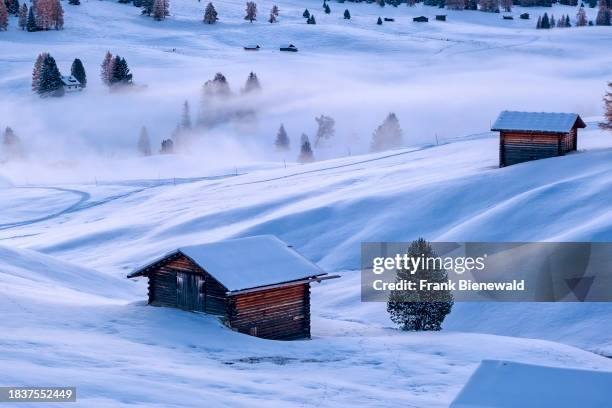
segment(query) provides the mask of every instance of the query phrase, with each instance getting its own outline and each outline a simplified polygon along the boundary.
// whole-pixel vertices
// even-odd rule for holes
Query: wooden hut
[[[289,45],[282,46],[280,47],[280,51],[297,52],[298,50],[298,48],[292,44],[287,44]]]
[[[330,276],[276,237],[267,235],[244,238],[179,248],[153,261],[129,274],[128,278],[148,276],[148,304],[155,306],[163,306],[208,313],[221,317],[225,324],[239,332],[268,339],[290,340],[310,337],[310,283],[338,277]]]
[[[424,16],[413,17],[413,22],[428,22],[428,18]]]
[[[447,16],[445,15],[436,15],[435,17],[437,21],[446,21]]]
[[[503,111],[498,117],[491,130],[500,132],[499,162],[502,167],[527,161],[563,155],[577,149],[577,129],[587,127],[579,115],[574,113],[550,113]]]

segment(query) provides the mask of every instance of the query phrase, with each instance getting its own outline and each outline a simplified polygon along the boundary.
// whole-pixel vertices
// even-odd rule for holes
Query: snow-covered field
[[[280,24],[271,27],[263,18],[272,4],[260,3],[260,22],[250,24],[242,20],[243,3],[234,0],[215,3],[221,20],[215,27],[199,22],[204,3],[176,0],[169,20],[157,23],[140,16],[134,6],[91,0],[77,7],[66,5],[66,29],[60,32],[22,33],[14,27],[0,34],[0,94],[0,126],[11,125],[30,149],[28,161],[0,164],[0,363],[1,385],[76,385],[81,407],[232,407],[367,406],[446,407],[484,358],[561,367],[612,371],[612,329],[612,307],[608,304],[456,304],[441,333],[402,333],[391,326],[382,303],[360,303],[359,244],[363,241],[404,241],[423,236],[430,240],[553,241],[610,241],[612,237],[612,140],[596,128],[605,81],[612,78],[609,27],[534,30],[535,20],[502,21],[499,14],[448,11],[448,23],[412,24],[412,16],[438,14],[437,8],[330,3],[333,14],[325,16],[317,3],[282,0]],[[145,306],[146,284],[125,279],[125,275],[142,262],[180,246],[258,234],[275,234],[329,272],[340,273],[343,278],[313,286],[311,341],[279,342],[263,340],[231,332],[210,316]],[[257,72],[263,84],[258,121],[247,129],[233,125],[202,136],[206,148],[183,155],[136,158],[133,147],[141,124],[147,124],[156,141],[168,136],[178,119],[184,98],[197,105],[200,85],[221,69],[236,91],[251,70]],[[498,137],[485,131],[501,109],[576,111],[590,124],[579,136],[578,154],[497,169]],[[91,82],[86,92],[56,100],[40,100],[29,94],[29,74],[37,53],[49,50],[65,71],[74,57],[83,59]],[[98,65],[107,49],[126,57],[138,83],[149,87],[135,94],[108,94],[97,78]],[[315,115],[327,113],[337,118],[337,141],[314,153],[321,161],[306,165],[293,164],[299,132],[313,133]],[[407,148],[365,155],[371,133],[389,111],[396,112],[405,131]],[[288,157],[273,154],[271,144],[280,121],[286,124],[295,148]],[[316,11],[317,26],[307,26],[300,16],[305,7]],[[301,52],[288,55],[275,51],[281,43],[294,42]],[[264,47],[259,53],[245,53],[240,46],[255,42]],[[395,24],[374,25],[378,15],[397,17]],[[555,15],[576,13],[572,7],[554,6]],[[351,9],[352,21],[341,20],[343,8]],[[548,10],[534,8],[532,16]]]

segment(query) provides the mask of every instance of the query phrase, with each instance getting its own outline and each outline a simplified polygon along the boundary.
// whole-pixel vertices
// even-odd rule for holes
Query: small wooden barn
[[[531,112],[502,111],[490,130],[500,132],[499,159],[499,166],[503,167],[527,161],[565,155],[569,152],[577,149],[577,129],[587,127],[579,115],[574,113],[553,113]]]
[[[292,44],[287,44],[289,45],[282,46],[280,47],[280,51],[297,52],[298,50],[298,48]]]
[[[413,22],[428,22],[428,18],[424,16],[413,17]]]
[[[263,338],[283,340],[310,338],[310,284],[338,276],[329,276],[322,270],[276,237],[268,235],[243,238],[200,245],[181,247],[153,261],[129,274],[128,278],[148,276],[148,304],[156,306],[171,307],[217,315],[231,328],[239,332]]]
[[[68,76],[61,76],[61,79],[64,86],[65,91],[71,92],[74,91],[81,91],[82,89],[82,85],[74,76],[70,75]]]

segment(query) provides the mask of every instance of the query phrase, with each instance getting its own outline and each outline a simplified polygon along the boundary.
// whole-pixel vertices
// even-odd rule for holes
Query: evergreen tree
[[[82,87],[85,88],[87,84],[87,81],[85,69],[80,59],[76,58],[73,62],[71,68],[71,75],[77,80],[78,80]]]
[[[3,0],[0,0],[0,31],[6,31],[8,28],[9,19],[8,16],[8,11],[5,4]]]
[[[307,24],[311,24],[314,25],[316,24],[316,20],[314,15],[312,13],[309,18],[307,20]]]
[[[461,10],[465,9],[466,5],[466,4],[465,0],[446,0],[445,4],[448,9],[453,10]]]
[[[100,74],[102,82],[109,87],[111,84],[111,78],[113,69],[114,59],[113,55],[108,50],[101,65],[101,72]]]
[[[486,12],[499,12],[499,0],[480,0],[479,2],[480,6],[480,10]]]
[[[608,82],[608,90],[605,95],[603,99],[604,105],[604,113],[605,121],[599,124],[601,128],[607,130],[612,131],[612,82]]]
[[[44,60],[41,68],[38,89],[38,93],[43,97],[51,96],[55,97],[64,96],[64,86],[62,81],[61,74],[53,57],[47,54]]]
[[[544,14],[541,21],[541,28],[544,29],[550,29],[550,23],[549,18],[547,13],[544,13]]]
[[[599,3],[599,8],[598,13],[596,17],[595,24],[599,26],[610,26],[611,24],[611,13],[607,5],[606,0],[600,0]]]
[[[69,3],[71,5],[80,5],[80,0],[69,0],[68,4]]]
[[[25,30],[27,26],[28,12],[28,8],[25,2],[20,6],[18,22],[18,25],[21,30]]]
[[[330,14],[331,12],[330,6],[326,3],[325,2],[324,9],[325,14]]]
[[[142,8],[142,14],[145,15],[150,16],[153,12],[154,4],[154,0],[141,0]]]
[[[15,16],[19,15],[20,4],[18,0],[7,0],[7,2],[6,6],[8,14]]]
[[[64,12],[60,0],[52,0],[52,25],[54,29],[59,30],[63,29],[64,23]]]
[[[590,8],[595,8],[597,5],[597,0],[588,0],[588,4]]]
[[[279,10],[277,6],[275,5],[273,5],[272,9],[271,9],[269,17],[268,22],[272,24],[272,23],[276,23],[279,14]]]
[[[510,12],[512,11],[513,1],[511,0],[501,0],[500,4],[504,11],[506,12]]]
[[[174,142],[170,139],[166,139],[162,141],[161,146],[160,153],[163,154],[173,154],[174,152]]]
[[[203,21],[208,24],[215,24],[218,20],[218,15],[216,10],[214,6],[210,1],[206,6],[205,10],[204,17]]]
[[[542,27],[542,17],[540,16],[538,16],[537,24],[536,25],[536,29],[541,29]]]
[[[314,156],[308,136],[306,134],[302,134],[301,139],[301,144],[300,153],[297,160],[301,163],[309,163],[315,161]]]
[[[168,14],[169,16],[169,4],[168,0],[154,0],[153,7],[153,16],[154,20],[159,21],[161,21],[165,19]]]
[[[571,23],[570,20],[569,15],[566,15],[565,18],[564,26],[567,27],[571,27]]]
[[[287,134],[283,124],[281,124],[279,130],[278,130],[276,139],[274,143],[275,145],[277,150],[282,151],[286,151],[290,149],[290,141]]]
[[[399,147],[403,144],[403,133],[399,124],[399,121],[394,113],[390,113],[385,120],[376,130],[373,135],[371,146],[373,152],[386,150]]]
[[[345,9],[344,14],[344,19],[351,19],[351,17],[350,13],[348,9]]]
[[[581,6],[578,11],[576,17],[576,25],[579,26],[586,26],[588,23],[587,15],[583,6]]]
[[[225,76],[221,73],[216,73],[214,79],[206,81],[203,87],[203,97],[209,97],[211,96],[216,97],[226,97],[231,95],[231,90],[228,82]]]
[[[38,30],[38,26],[36,20],[34,12],[34,6],[31,6],[28,12],[28,16],[26,26],[26,30],[29,32],[33,32]]]
[[[183,106],[181,117],[181,129],[186,131],[190,130],[192,126],[189,104],[187,100],[185,100]]]
[[[40,76],[44,61],[48,55],[48,53],[42,53],[38,55],[38,56],[35,62],[32,74],[32,83],[31,87],[32,91],[38,93],[40,81]]]
[[[308,9],[304,9],[306,10],[304,11],[302,16],[307,19],[310,18],[310,13]]]
[[[5,131],[4,131],[2,147],[8,160],[16,159],[20,159],[24,157],[22,144],[20,138],[16,135],[11,127],[6,127]]]
[[[448,275],[441,265],[428,265],[434,267],[429,269],[426,264],[414,270],[398,270],[396,280],[401,281],[415,282],[417,289],[413,291],[403,290],[392,291],[387,302],[387,310],[390,315],[390,319],[404,331],[435,331],[440,330],[445,317],[449,314],[454,303],[453,294],[449,291],[437,291],[421,289],[418,284],[420,280],[426,280],[430,283],[444,283],[448,281]],[[421,238],[412,242],[407,252],[409,258],[434,258],[438,256],[428,242]]]
[[[250,22],[251,23],[254,21],[256,21],[257,9],[256,3],[252,1],[248,1],[246,4],[245,15],[244,19]]]
[[[466,9],[469,10],[476,10],[478,9],[478,5],[477,0],[467,0],[466,5]]]
[[[332,138],[335,134],[335,120],[329,116],[321,115],[320,117],[316,117],[315,120],[317,122],[318,126],[314,147],[319,147],[321,143]]]
[[[258,79],[256,74],[253,72],[251,72],[248,77],[246,81],[245,86],[243,89],[243,93],[247,93],[255,91],[259,91],[261,88],[261,86]]]
[[[382,19],[383,18],[379,17],[378,16],[377,25],[382,25],[383,23]]]
[[[125,59],[119,56],[115,56],[112,65],[112,70],[110,78],[110,86],[122,86],[131,84],[132,80],[132,74],[131,74],[127,63]]]
[[[550,27],[553,28],[557,25],[556,21],[555,20],[554,15],[551,14],[550,21]],[[559,27],[563,27],[564,26],[564,22],[565,20],[563,16],[562,17],[559,21]]]
[[[152,154],[151,149],[150,140],[148,134],[147,128],[144,126],[142,126],[137,144],[137,147],[140,154],[144,156],[149,156]]]

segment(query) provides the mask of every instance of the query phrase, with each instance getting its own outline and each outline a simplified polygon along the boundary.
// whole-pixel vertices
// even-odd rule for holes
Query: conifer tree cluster
[[[218,15],[216,10],[212,2],[209,2],[206,7],[205,10],[203,21],[207,24],[215,24],[218,20]]]
[[[240,100],[234,98],[240,95],[244,95],[256,92],[262,88],[256,73],[251,72],[248,76],[244,86],[239,94],[234,94],[231,89],[226,77],[221,73],[217,73],[213,79],[205,82],[202,88],[200,107],[197,122],[198,126],[208,128],[237,119],[244,120],[254,115],[254,109],[246,107],[250,101],[246,100],[247,105],[243,104]]]
[[[499,7],[500,5],[499,0],[479,0],[479,2],[480,10],[486,12],[498,12],[500,11]]]
[[[598,13],[596,17],[595,24],[599,26],[610,26],[612,23],[612,13],[609,8],[609,6],[606,0],[599,0],[599,8]]]
[[[310,14],[310,15],[307,19],[307,24],[315,25],[316,24],[316,20],[314,14]]]
[[[397,117],[394,113],[389,113],[389,114],[382,124],[377,128],[373,134],[371,145],[371,151],[374,152],[386,150],[400,147],[403,143],[403,132],[399,124],[399,121]]]
[[[252,1],[248,1],[246,4],[245,15],[244,20],[246,20],[250,22],[251,23],[257,19],[257,7],[256,3]]]
[[[32,90],[42,97],[46,97],[50,96],[57,97],[64,95],[64,87],[60,72],[57,66],[55,59],[48,53],[42,53],[37,57],[32,74]]]
[[[27,20],[25,26],[28,32],[53,29],[58,30],[63,29],[64,23],[64,12],[60,0],[35,0],[29,10]]]
[[[13,16],[17,16],[19,15],[20,5],[19,0],[4,0],[5,7],[7,11],[8,14]]]
[[[243,89],[243,93],[247,93],[261,90],[261,86],[258,79],[257,75],[253,72],[250,72]]]
[[[166,139],[161,142],[161,145],[160,154],[173,154],[174,152],[174,142],[170,139]]]
[[[8,15],[8,11],[6,6],[3,0],[0,0],[0,31],[4,31],[8,30],[9,19]]]
[[[309,163],[315,161],[314,154],[311,146],[310,141],[307,135],[303,133],[301,137],[300,144],[300,152],[298,156],[298,161],[301,163]]]
[[[100,74],[102,82],[109,87],[121,87],[131,85],[133,76],[131,73],[127,63],[125,59],[119,56],[113,56],[108,50],[101,65],[101,72]]]
[[[436,290],[420,289],[419,280],[425,280],[430,283],[444,283],[448,281],[447,271],[435,264],[433,268],[420,266],[415,270],[397,270],[396,282],[402,281],[415,282],[417,290],[412,291],[404,290],[392,291],[387,302],[387,310],[392,321],[405,331],[439,331],[445,318],[450,312],[454,303],[453,294],[448,290]],[[421,237],[411,243],[407,251],[408,258],[437,258],[438,256],[428,242]]]

